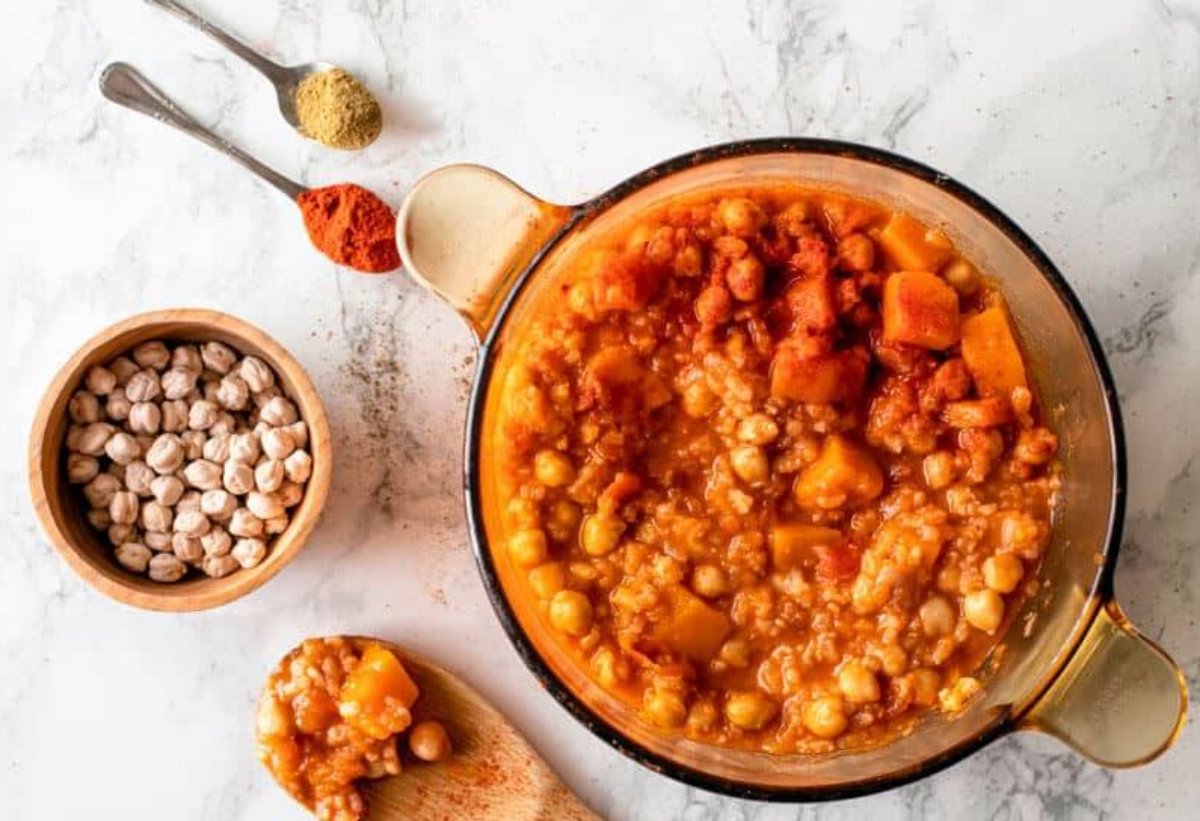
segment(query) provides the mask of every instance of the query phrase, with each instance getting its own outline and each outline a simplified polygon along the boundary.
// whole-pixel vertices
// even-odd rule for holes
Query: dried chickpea
[[[177,513],[186,510],[199,511],[202,494],[199,490],[186,490],[180,497],[176,505]]]
[[[106,441],[104,448],[105,454],[116,464],[124,466],[131,463],[141,455],[141,448],[133,436],[122,431],[118,431]]]
[[[443,760],[451,754],[451,743],[445,727],[438,721],[423,721],[418,723],[410,730],[408,740],[410,750],[415,757],[425,762],[435,762]]]
[[[197,347],[189,344],[177,346],[171,353],[170,367],[193,372],[198,375],[203,371],[204,366]]]
[[[84,486],[83,493],[86,500],[93,509],[107,509],[116,493],[122,489],[120,481],[115,477],[107,473],[103,473],[98,475]]]
[[[293,450],[283,462],[283,472],[287,474],[288,479],[299,485],[306,483],[312,474],[312,457],[304,450]]]
[[[275,377],[273,371],[264,361],[257,357],[251,355],[244,358],[239,366],[238,373],[247,386],[250,392],[259,393],[275,385]]]
[[[286,479],[275,494],[285,509],[293,507],[301,502],[304,494],[301,485],[295,482]]]
[[[166,532],[171,530],[174,516],[171,508],[156,501],[149,501],[141,506],[141,526],[148,531]]]
[[[211,524],[208,517],[200,510],[184,509],[177,508],[173,526],[174,531],[190,537],[199,538],[209,531]]]
[[[205,555],[201,562],[201,568],[205,574],[213,578],[222,578],[232,573],[240,567],[240,563],[232,555]]]
[[[161,430],[165,432],[178,433],[187,429],[188,404],[185,400],[168,400],[161,403]]]
[[[223,466],[205,459],[196,459],[184,468],[184,477],[189,486],[203,491],[216,489],[222,487],[223,477]]]
[[[255,485],[260,492],[267,493],[275,492],[280,488],[285,477],[285,469],[284,462],[278,459],[268,458],[259,463],[254,469]]]
[[[159,435],[145,455],[145,461],[155,472],[161,475],[172,474],[182,466],[185,456],[182,440],[174,434],[166,433]]]
[[[117,384],[116,376],[108,369],[102,366],[91,366],[85,375],[84,382],[87,391],[98,396],[106,396],[114,390]]]
[[[161,394],[161,386],[158,374],[149,370],[142,370],[132,375],[124,387],[125,397],[132,403],[140,403],[152,401]]]
[[[205,367],[221,375],[228,374],[237,361],[237,355],[229,346],[217,341],[211,341],[201,344],[200,349],[200,355],[202,363]]]
[[[984,580],[987,587],[999,593],[1005,594],[1013,592],[1020,582],[1024,574],[1024,566],[1020,559],[1011,553],[1000,553],[985,559],[982,568]]]
[[[85,484],[95,478],[99,474],[100,463],[95,457],[77,453],[70,453],[67,458],[67,479],[70,484]]]
[[[215,402],[205,399],[194,401],[189,409],[188,420],[188,428],[193,431],[205,431],[209,429],[217,422],[219,407]]]
[[[244,495],[254,488],[254,473],[250,465],[231,457],[223,466],[222,482],[225,489],[229,492],[236,495]]]
[[[295,444],[298,449],[307,447],[308,441],[308,429],[306,424],[303,420],[299,420],[283,427],[292,437]]]
[[[128,417],[131,411],[133,403],[128,399],[125,393],[124,388],[118,387],[109,395],[105,404],[105,412],[109,419],[113,421],[125,421]]]
[[[969,624],[977,629],[990,634],[995,632],[1002,623],[1004,615],[1004,601],[997,592],[991,589],[985,589],[968,593],[963,600],[963,616]]]
[[[246,496],[246,506],[254,516],[263,520],[276,518],[285,515],[285,509],[279,497],[273,493],[264,493],[252,489]]]
[[[258,460],[260,455],[260,445],[259,438],[251,433],[234,433],[231,438],[228,458],[249,465],[255,464]]]
[[[296,445],[290,434],[282,428],[272,428],[264,433],[261,438],[261,446],[264,453],[268,458],[280,460],[285,459],[295,451]]]
[[[173,550],[173,534],[164,532],[148,531],[143,534],[143,543],[152,550],[158,552],[164,552]]]
[[[90,525],[97,530],[106,530],[112,524],[110,515],[106,509],[94,509],[87,512],[86,517]]]
[[[229,516],[229,532],[238,537],[251,538],[263,536],[263,520],[245,508],[239,508],[233,511],[233,516]]]
[[[202,544],[199,537],[193,536],[184,533],[174,532],[171,537],[172,552],[180,561],[191,563],[202,561],[204,555]]]
[[[127,542],[134,541],[137,534],[136,528],[129,524],[113,523],[109,527],[105,533],[110,543],[115,547]]]
[[[150,578],[155,581],[169,583],[176,582],[184,576],[187,570],[186,565],[171,553],[159,553],[150,558],[148,565]]]
[[[555,628],[571,636],[580,637],[586,634],[592,628],[592,604],[585,594],[572,590],[561,590],[552,597],[549,607],[549,620]]]
[[[276,535],[284,532],[287,528],[289,520],[285,514],[271,519],[264,520],[264,534],[269,535]]]
[[[755,691],[731,693],[725,704],[725,716],[732,725],[741,729],[750,730],[759,730],[766,726],[777,713],[777,705],[763,694]]]
[[[146,545],[135,542],[126,542],[117,546],[115,550],[115,556],[119,564],[131,571],[137,573],[144,573],[152,559],[152,552]]]
[[[219,521],[223,521],[231,517],[237,506],[237,499],[231,494],[220,488],[205,490],[201,495],[200,506],[200,511],[211,519]]]
[[[155,500],[164,505],[171,506],[178,502],[185,489],[181,480],[172,475],[158,476],[150,482],[149,489]]]
[[[157,340],[142,343],[135,347],[132,352],[133,359],[141,368],[159,371],[166,369],[171,358],[170,353],[164,343]]]
[[[162,389],[164,398],[169,401],[184,400],[196,387],[199,374],[194,371],[184,368],[171,367],[161,378]]]
[[[108,363],[107,368],[112,373],[116,380],[115,385],[121,387],[125,386],[131,378],[142,369],[131,359],[125,356],[119,356]]]
[[[282,396],[274,396],[259,411],[259,419],[274,427],[281,427],[291,425],[297,421],[298,415],[296,408],[289,400]]]
[[[107,442],[117,431],[112,425],[102,422],[97,422],[85,425],[79,436],[75,451],[90,456],[99,456],[104,453]]]
[[[127,491],[119,491],[114,493],[108,507],[109,514],[113,523],[124,525],[131,525],[137,521],[139,509],[138,497],[134,493]]]
[[[213,526],[207,533],[200,537],[201,546],[206,556],[223,556],[229,553],[233,544],[230,534],[223,528],[219,526]]]
[[[220,406],[230,411],[242,411],[247,407],[250,401],[251,390],[246,381],[240,376],[230,374],[223,377],[219,383],[216,394],[216,400]]]
[[[78,424],[85,424],[100,421],[100,404],[95,394],[81,390],[74,393],[68,403],[68,414],[72,421]]]
[[[232,548],[231,554],[243,568],[251,568],[256,566],[262,561],[266,554],[266,545],[260,538],[240,538]]]

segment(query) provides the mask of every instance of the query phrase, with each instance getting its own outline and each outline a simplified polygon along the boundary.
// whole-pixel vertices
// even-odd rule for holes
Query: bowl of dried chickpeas
[[[58,552],[84,580],[111,598],[139,608],[168,611],[195,611],[219,606],[252,591],[274,576],[302,547],[317,522],[328,492],[332,469],[331,437],[322,403],[305,370],[279,343],[250,323],[227,314],[203,309],[172,309],[139,314],[108,327],[84,344],[59,371],[43,396],[30,434],[29,459],[30,492],[41,524]]]

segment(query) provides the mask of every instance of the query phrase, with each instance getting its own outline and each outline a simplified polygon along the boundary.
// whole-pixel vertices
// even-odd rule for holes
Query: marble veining
[[[1041,243],[1076,288],[1105,344],[1124,405],[1130,452],[1129,512],[1116,589],[1130,616],[1183,663],[1193,693],[1200,689],[1199,563],[1200,467],[1200,3],[1159,0],[875,3],[870,0],[722,0],[592,3],[385,0],[193,2],[284,62],[326,59],[352,67],[381,95],[388,125],[383,139],[362,154],[337,154],[296,138],[278,116],[270,86],[208,40],[137,0],[0,1],[0,300],[5,306],[0,372],[0,674],[0,817],[18,819],[100,818],[247,821],[304,817],[253,761],[250,708],[267,667],[301,636],[339,632],[375,633],[410,645],[456,668],[516,721],[574,789],[604,816],[625,821],[772,821],[786,819],[1169,819],[1193,817],[1200,800],[1200,742],[1192,726],[1161,761],[1134,771],[1103,771],[1045,737],[1009,737],[939,776],[879,796],[819,806],[769,805],[726,799],[677,784],[626,761],[579,727],[532,681],[493,618],[467,549],[461,498],[461,431],[474,358],[471,336],[455,315],[403,276],[365,277],[338,270],[309,249],[294,207],[229,162],[161,126],[103,102],[94,81],[111,59],[131,61],[198,118],[284,172],[312,185],[350,179],[373,187],[395,205],[417,175],[455,160],[489,163],[551,201],[577,202],[658,160],[708,143],[747,136],[793,134],[845,138],[895,150],[945,170],[996,202]],[[52,554],[29,509],[23,456],[33,410],[54,369],[94,330],[139,310],[204,305],[240,314],[275,335],[306,364],[326,401],[336,440],[335,491],[307,551],[256,595],[214,612],[176,617],[127,610],[92,593]]]

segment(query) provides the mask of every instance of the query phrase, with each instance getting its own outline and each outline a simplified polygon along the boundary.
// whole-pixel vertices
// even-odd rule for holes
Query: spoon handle
[[[133,67],[125,63],[117,62],[106,67],[100,77],[99,83],[102,94],[111,101],[144,114],[178,129],[228,156],[279,190],[293,201],[307,189],[266,166],[229,142],[198,123]]]
[[[210,36],[265,75],[269,80],[277,85],[287,80],[288,69],[270,60],[203,17],[174,0],[145,0],[151,5],[159,7]]]

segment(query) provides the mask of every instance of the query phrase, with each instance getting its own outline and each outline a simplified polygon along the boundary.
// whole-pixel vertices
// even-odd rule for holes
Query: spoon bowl
[[[576,798],[517,729],[470,686],[452,672],[393,643],[372,637],[344,636],[360,652],[373,643],[387,648],[399,659],[421,692],[413,708],[414,721],[435,720],[446,726],[454,749],[446,760],[434,763],[418,762],[402,748],[403,771],[397,775],[359,783],[367,799],[367,821],[397,821],[421,818],[468,818],[474,821],[534,821],[542,819],[569,821],[596,821],[597,817]],[[399,743],[406,746],[407,736],[402,736]]]
[[[337,68],[334,64],[321,61],[315,61],[291,67],[280,67],[280,73],[268,76],[275,88],[281,115],[289,124],[305,137],[309,137],[302,128],[296,108],[296,93],[300,84],[309,76]]]

